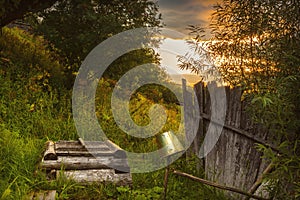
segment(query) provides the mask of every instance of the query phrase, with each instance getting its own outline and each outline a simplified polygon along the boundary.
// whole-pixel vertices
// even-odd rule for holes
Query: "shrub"
[[[9,71],[13,74],[17,74],[21,76],[29,78],[32,72],[38,72],[35,78],[38,81],[44,84],[49,84],[55,87],[59,87],[63,86],[64,80],[63,66],[59,63],[59,56],[48,50],[48,44],[42,37],[33,35],[17,28],[8,28],[5,27],[2,29],[2,33],[0,37],[0,57],[2,62],[5,63],[6,67],[5,71]]]

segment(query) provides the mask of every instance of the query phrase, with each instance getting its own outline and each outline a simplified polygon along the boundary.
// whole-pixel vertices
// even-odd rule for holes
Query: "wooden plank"
[[[222,172],[223,174],[224,168],[218,171],[218,167],[220,162],[220,157],[222,160],[222,156],[220,154],[220,149],[219,145],[220,141],[220,137],[217,142],[214,146],[214,148],[210,149],[211,147],[211,143],[209,142],[203,144],[203,151],[206,152],[210,150],[206,157],[205,158],[205,166],[206,174],[209,180],[215,181],[217,180],[221,182],[223,177],[221,174]],[[215,104],[219,101],[218,96],[217,84],[215,82],[211,82],[203,88],[204,92],[203,93],[203,100],[204,98],[203,105],[203,112],[209,116],[211,116],[213,112],[214,113],[218,112],[217,108]],[[213,126],[208,120],[204,120],[203,115],[200,114],[200,116],[203,120],[205,137],[207,137],[208,131],[210,131],[208,137],[212,137],[213,134],[218,132],[219,127]],[[213,116],[217,118],[219,116]],[[222,137],[222,133],[221,136],[219,136]]]
[[[276,152],[279,152],[278,148],[273,145],[269,143],[265,140],[258,138],[252,135],[248,132],[234,127],[229,125],[224,124],[224,126],[223,127],[245,137],[257,143],[265,145],[265,146],[270,148]],[[214,121],[210,119],[210,116],[204,113],[202,113],[201,116],[205,119],[217,125],[221,125],[219,123]]]
[[[262,144],[270,148],[275,152],[280,153],[275,145],[271,143],[272,139],[268,135],[267,131],[254,123],[249,115],[245,110],[248,105],[246,101],[241,101],[241,96],[242,92],[240,88],[233,88],[225,87],[227,103],[227,109],[225,123],[223,127],[222,133],[217,143],[211,152],[206,156],[204,165],[207,177],[211,180],[214,180],[221,184],[231,187],[238,188],[251,193],[251,188],[258,176],[266,166],[266,162],[262,161],[261,154],[255,147],[255,143]],[[214,91],[219,89],[215,87],[210,88],[210,94],[207,86],[201,88],[202,85],[196,85],[195,90],[198,97],[200,109],[200,128],[199,126],[198,134],[204,135],[207,130],[208,125],[217,127],[221,125],[215,120],[211,120],[211,114],[213,110],[212,99],[210,98],[215,98]],[[235,199],[240,199],[242,196],[234,196]],[[253,188],[257,187],[258,184],[254,184]],[[214,100],[220,100],[219,98]]]
[[[106,143],[108,147],[114,151],[114,156],[117,157],[121,158],[125,158],[127,157],[126,152],[117,145],[111,141],[109,140],[107,140]]]
[[[103,157],[88,157],[74,156],[76,157],[68,156],[60,156],[62,157],[58,157],[58,162],[84,162],[82,163],[94,162],[99,161],[99,162],[103,161],[112,160],[116,160],[113,156]],[[126,159],[121,159],[123,160],[124,160]],[[120,159],[116,159],[119,160],[120,160]],[[48,162],[47,160],[46,162]]]
[[[44,193],[42,192],[41,192],[34,194],[34,195],[32,199],[35,200],[44,200]]]
[[[119,171],[130,171],[128,164],[126,159],[110,158],[112,157],[102,158],[98,158],[76,157],[65,157],[67,158],[62,158],[56,161],[51,160],[42,162],[39,166],[44,169],[50,169],[48,170],[54,169],[58,170],[64,168],[62,169],[69,170],[73,170],[94,169],[108,169],[113,168],[122,169]]]
[[[57,160],[57,156],[55,152],[55,148],[54,143],[53,141],[50,141],[46,142],[46,150],[45,150],[43,159],[46,160]]]
[[[110,150],[107,146],[103,147],[105,146],[101,147],[97,146],[89,148],[88,149],[84,147],[78,146],[79,147],[74,146],[73,147],[63,148],[65,147],[60,147],[55,149],[56,153],[58,151],[111,151],[111,148]]]
[[[85,148],[77,141],[59,141],[55,142],[55,149],[69,149],[70,147],[70,149]]]
[[[57,150],[56,153],[57,156],[77,156],[90,157],[107,156],[113,156],[117,158],[120,157],[119,155],[114,152],[109,150],[110,151],[102,151],[97,149],[95,150],[89,150],[91,151],[85,150],[81,151],[71,150]]]
[[[227,139],[222,139],[225,137],[222,137],[221,144],[220,146],[226,146],[225,155],[223,161],[225,161],[218,166],[218,170],[222,169],[224,164],[226,166],[223,175],[222,173],[223,182],[229,186],[233,187],[237,187],[242,190],[247,190],[252,181],[255,179],[252,175],[247,176],[248,172],[252,172],[250,169],[254,162],[249,162],[250,159],[248,157],[250,154],[251,150],[254,146],[253,141],[249,141],[244,137],[238,134],[234,134],[232,130],[225,128]],[[227,102],[228,107],[227,118],[225,124],[231,127],[233,127],[239,130],[240,125],[241,105],[241,89],[237,87],[232,89],[228,88],[227,90],[228,104]],[[242,198],[241,195],[235,195],[231,194],[233,198],[238,199]],[[249,164],[249,168],[245,167],[247,161]],[[225,153],[220,153],[222,157]],[[244,178],[248,178],[247,182]]]
[[[44,196],[44,200],[55,200],[56,192],[56,190],[50,190],[52,191],[47,191]]]
[[[113,148],[108,144],[107,140],[105,141],[84,141],[85,146],[84,147],[88,149],[98,148],[109,149],[113,150],[115,148],[111,149]]]
[[[85,147],[86,145],[84,141],[84,139],[80,138],[78,140],[81,145]]]
[[[132,183],[132,177],[130,173],[115,173],[115,169],[95,169],[91,170],[86,170],[72,171],[74,170],[68,171],[58,171],[57,174],[57,178],[58,176],[63,175],[70,179],[72,179],[77,182],[83,183],[102,182],[112,182],[117,184],[118,185],[131,185]]]
[[[61,149],[56,149],[55,151],[57,155],[60,152],[68,152],[66,151],[73,152],[98,152],[96,151],[103,152],[111,152],[112,155],[114,152],[114,151],[108,148],[105,149],[101,148],[93,148],[89,149],[83,148],[59,148]]]
[[[56,192],[56,190],[50,190],[48,191],[43,191],[33,192],[30,194],[28,199],[31,200],[55,200]]]
[[[185,146],[189,146],[188,145],[192,140],[194,135],[194,131],[195,123],[194,125],[193,106],[193,102],[192,95],[187,89],[186,79],[182,79],[182,86],[184,105],[184,128],[185,132],[186,142]],[[188,148],[190,149],[187,149],[186,154],[187,158],[191,156],[193,152],[192,153],[193,149],[192,148]]]
[[[81,137],[79,141],[59,141],[55,143],[55,147],[56,153],[63,155],[66,155],[66,151],[70,151],[70,153],[75,155],[79,155],[79,151],[93,152],[91,153],[94,155],[101,155],[112,154],[116,157],[120,158],[124,158],[127,156],[125,151],[123,150],[118,146],[109,140],[103,141],[84,141]],[[83,153],[84,157],[85,156],[89,155],[87,153]],[[107,153],[103,152],[107,150]]]
[[[194,105],[194,109],[198,109],[199,111],[199,119],[198,129],[194,131],[198,132],[196,134],[196,136],[194,142],[194,148],[195,154],[199,157],[203,155],[199,155],[201,146],[204,138],[204,126],[203,119],[200,114],[201,113],[203,113],[203,82],[199,82],[194,86],[195,98]],[[198,160],[197,158],[196,162],[196,166],[197,172],[199,172],[201,168],[205,168],[205,162],[204,164],[205,159],[201,158],[203,159]],[[194,116],[197,117],[198,117],[198,116]]]
[[[80,143],[81,142],[76,141],[72,141],[68,142],[64,141],[59,141],[55,143],[55,150],[79,150],[87,149],[87,148]],[[93,143],[88,145],[88,149],[89,149],[108,150],[110,149],[109,146],[108,147],[106,143],[102,143],[96,142],[98,143]]]

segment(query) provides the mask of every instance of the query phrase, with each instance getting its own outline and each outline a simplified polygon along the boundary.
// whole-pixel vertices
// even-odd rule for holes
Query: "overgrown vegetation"
[[[157,3],[147,0],[139,0],[125,1],[119,0],[107,1],[99,0],[95,1],[87,0],[74,1],[68,0],[62,0],[56,2],[51,8],[38,12],[32,14],[27,17],[27,21],[31,24],[35,33],[43,35],[45,39],[51,43],[54,51],[58,52],[62,61],[66,66],[64,70],[69,82],[73,82],[74,76],[74,72],[77,72],[82,62],[95,45],[114,35],[130,29],[153,26],[152,27],[160,26],[160,16],[158,13]],[[145,49],[129,53],[120,60],[122,64],[114,62],[115,66],[108,69],[105,75],[118,81],[117,76],[128,71],[128,68],[137,62],[141,64],[146,63],[150,60],[154,62],[157,58],[153,51]],[[74,84],[69,84],[70,89]]]
[[[204,29],[197,27],[191,27],[191,34],[195,36],[193,41],[190,41],[193,49],[200,54],[206,53],[213,59],[225,82],[232,86],[240,86],[244,91],[244,97],[251,101],[248,111],[256,122],[264,126],[269,131],[274,143],[279,147],[279,153],[260,145],[259,148],[267,159],[274,163],[275,169],[265,180],[270,182],[272,197],[279,199],[296,199],[300,197],[300,181],[299,177],[300,171],[300,148],[299,144],[300,118],[299,96],[300,92],[300,59],[299,55],[300,47],[300,21],[299,1],[265,0],[250,1],[236,0],[224,0],[215,6],[210,27],[212,31],[213,37],[205,43],[201,42]],[[181,67],[197,71],[205,68],[205,62],[181,59],[182,63]]]
[[[155,3],[146,0],[128,1],[115,0],[111,1],[102,0],[96,1],[84,0],[76,1],[64,0],[43,2],[36,0],[30,2],[23,0],[1,1],[0,18],[0,86],[0,199],[24,199],[31,191],[45,189],[56,189],[58,199],[163,199],[163,180],[164,170],[142,174],[133,174],[134,184],[132,188],[100,184],[82,186],[62,176],[57,181],[49,182],[37,168],[44,142],[48,140],[77,139],[76,130],[72,119],[71,104],[71,88],[73,84],[74,76],[82,61],[94,45],[117,33],[133,28],[160,25],[160,17]],[[230,86],[240,86],[245,92],[245,97],[251,100],[249,111],[256,122],[261,124],[271,132],[279,149],[279,154],[262,145],[258,147],[275,167],[271,174],[265,178],[270,184],[271,196],[278,199],[296,199],[300,197],[299,125],[300,63],[299,53],[300,49],[299,0],[292,1],[280,0],[249,0],[224,0],[216,6],[211,25],[213,38],[205,43],[201,42],[202,29],[198,27],[190,27],[195,37],[193,49],[200,54],[207,53],[216,61],[223,78]],[[159,59],[150,48],[131,52],[115,61],[110,69],[105,72],[105,78],[100,81],[97,93],[97,117],[110,138],[125,149],[137,152],[148,152],[156,149],[155,138],[144,140],[131,137],[122,132],[114,122],[109,102],[113,88],[121,75],[134,66],[150,62],[158,63]],[[173,94],[164,88],[154,85],[149,85],[142,88],[133,95],[130,104],[130,110],[132,117],[137,124],[143,125],[149,123],[148,111],[150,106],[157,103],[165,106],[168,116],[167,122],[163,130],[177,130],[181,112]],[[167,199],[225,199],[222,193],[204,185],[171,175],[168,187]],[[22,18],[30,12],[28,19],[34,27],[35,33],[43,34],[45,39],[17,29],[2,28],[13,20]],[[182,158],[169,166],[202,177],[204,173],[195,171],[195,158],[188,160]],[[183,60],[182,67],[198,72],[201,67],[205,68],[207,63],[197,60]],[[164,76],[162,71],[157,75]]]
[[[3,28],[0,40],[0,126],[0,199],[26,199],[27,195],[33,191],[53,189],[57,190],[57,199],[163,199],[163,182],[164,170],[142,174],[133,174],[133,187],[121,187],[111,184],[97,184],[84,186],[67,179],[62,176],[56,181],[49,182],[46,178],[44,173],[37,168],[46,140],[69,140],[78,138],[71,113],[71,91],[64,87],[64,66],[56,60],[59,56],[47,49],[48,45],[42,37],[37,37],[18,29]],[[109,100],[115,81],[108,79],[102,79],[99,83],[97,94],[97,115],[103,126],[111,138],[125,148],[139,152],[149,152],[157,147],[153,138],[142,142],[136,139],[128,137],[119,130],[112,119]],[[153,103],[160,103],[166,107],[169,117],[165,129],[177,129],[180,112],[179,107],[170,95],[165,101],[163,97],[165,91],[153,85],[148,87],[149,91],[144,88],[134,94],[131,100],[131,113],[134,120],[141,125],[147,123],[147,111]],[[226,199],[219,191],[183,178],[170,175],[168,187],[167,199]],[[195,158],[191,158],[187,162],[186,158],[182,158],[170,166],[177,169],[200,176],[204,176],[203,172],[196,172]],[[154,90],[158,95],[150,95]]]

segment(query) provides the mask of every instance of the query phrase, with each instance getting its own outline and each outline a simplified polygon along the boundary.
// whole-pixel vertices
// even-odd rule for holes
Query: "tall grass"
[[[58,63],[52,62],[53,58],[49,51],[45,48],[43,38],[38,38],[17,29],[7,29],[5,28],[0,38],[0,45],[1,49],[0,56],[0,177],[0,199],[21,199],[34,189],[37,183],[44,179],[36,171],[39,160],[43,149],[43,145],[46,140],[71,139],[77,138],[74,124],[71,116],[70,91],[66,90],[62,87],[58,88],[57,83],[51,82],[59,76],[52,71],[51,66],[57,69],[62,68]]]
[[[0,199],[26,199],[29,193],[35,190],[42,190],[53,189],[57,190],[57,199],[161,199],[163,195],[163,182],[164,170],[142,174],[133,174],[133,188],[121,187],[111,184],[96,184],[84,186],[67,179],[62,176],[57,180],[49,182],[42,171],[39,171],[37,166],[41,158],[44,143],[48,140],[69,140],[78,138],[72,117],[71,106],[71,91],[66,89],[62,83],[57,84],[54,80],[60,77],[62,66],[57,62],[52,63],[56,56],[48,51],[42,38],[33,36],[16,29],[4,29],[4,33],[0,38],[0,45],[1,49],[0,56]],[[98,89],[96,103],[98,118],[103,129],[111,139],[125,149],[137,152],[148,152],[157,148],[154,138],[143,140],[128,136],[119,129],[113,119],[110,107],[110,98],[115,82],[110,80],[101,80]],[[170,174],[167,199],[225,199],[221,193],[211,188]],[[146,124],[150,121],[147,115],[150,106],[157,102],[152,99],[146,98],[153,95],[144,91],[134,94],[130,104],[130,110],[134,121],[138,124]],[[169,117],[163,131],[177,129],[180,118],[180,109],[178,105],[165,101],[160,101],[166,108]],[[182,158],[174,163],[171,167],[203,177],[203,172],[197,173],[195,167],[195,158],[188,160]],[[157,90],[158,97],[163,95]]]

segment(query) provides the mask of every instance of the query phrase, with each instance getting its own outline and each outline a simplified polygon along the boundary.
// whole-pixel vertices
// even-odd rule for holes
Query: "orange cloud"
[[[181,32],[188,33],[186,29],[189,25],[200,25],[207,28],[211,19],[211,15],[213,12],[213,7],[219,0],[159,0],[158,3],[160,7],[160,11],[162,14],[163,21],[166,25],[166,27],[177,30]]]

